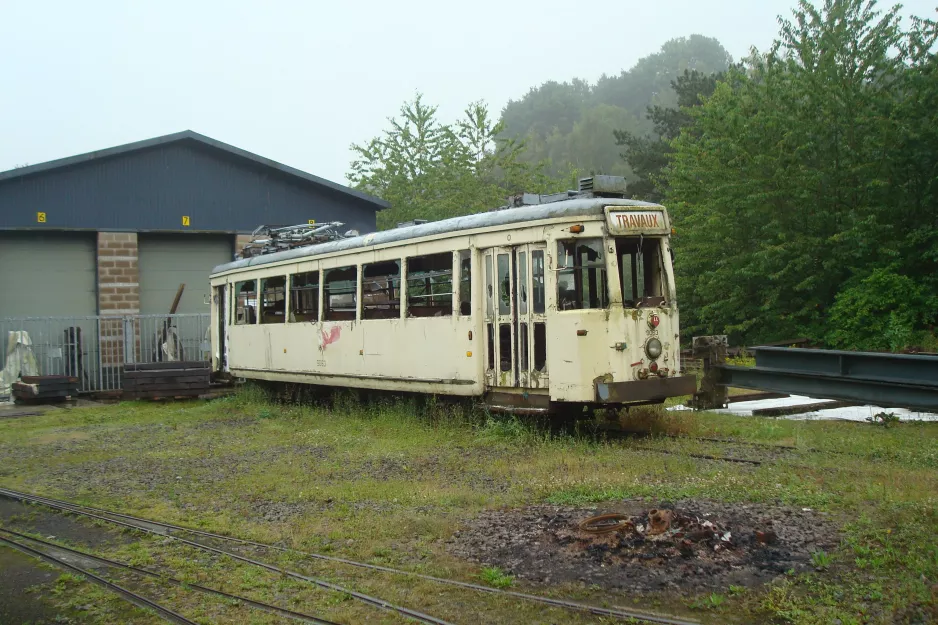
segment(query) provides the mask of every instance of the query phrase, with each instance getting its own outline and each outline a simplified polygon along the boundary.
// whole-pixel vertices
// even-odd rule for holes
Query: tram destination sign
[[[651,233],[668,232],[668,226],[664,212],[659,210],[636,211],[632,210],[607,210],[607,225],[610,232],[615,233],[637,233],[646,232]]]

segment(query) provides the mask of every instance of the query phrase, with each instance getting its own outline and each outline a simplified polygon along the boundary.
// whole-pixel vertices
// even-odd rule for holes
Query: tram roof
[[[387,230],[330,242],[300,247],[275,253],[242,259],[216,266],[212,271],[212,275],[243,269],[359,248],[363,248],[403,241],[489,227],[509,225],[542,220],[602,215],[605,206],[620,206],[664,208],[657,204],[633,200],[617,198],[589,197],[564,200],[543,204],[491,211]]]

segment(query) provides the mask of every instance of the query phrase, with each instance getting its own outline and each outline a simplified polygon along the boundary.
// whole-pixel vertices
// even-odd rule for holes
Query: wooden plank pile
[[[206,361],[191,361],[187,362],[161,362],[124,365],[122,383],[123,390],[122,399],[166,399],[184,397],[195,397],[208,392],[210,384],[210,363]]]
[[[12,383],[12,394],[16,403],[23,403],[38,404],[64,401],[73,397],[77,397],[80,380],[76,377],[52,375],[50,376],[23,376],[19,381]]]

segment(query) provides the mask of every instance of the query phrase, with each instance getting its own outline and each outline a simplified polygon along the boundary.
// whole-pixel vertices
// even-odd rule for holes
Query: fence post
[[[701,410],[725,408],[727,404],[727,388],[719,383],[719,370],[716,366],[725,363],[728,344],[728,339],[726,335],[717,335],[713,336],[694,337],[692,342],[694,357],[702,362],[703,374],[698,392],[693,396],[692,407],[696,410]]]
[[[136,362],[135,355],[135,337],[134,316],[123,316],[123,333],[122,337],[123,341],[124,363],[128,363],[132,364]]]

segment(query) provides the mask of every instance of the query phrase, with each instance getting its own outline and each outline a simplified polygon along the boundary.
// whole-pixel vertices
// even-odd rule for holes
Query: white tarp
[[[23,331],[9,331],[7,339],[5,366],[0,372],[0,398],[6,398],[11,396],[12,384],[23,376],[34,376],[39,374],[38,364],[32,349],[32,343],[28,333]]]

